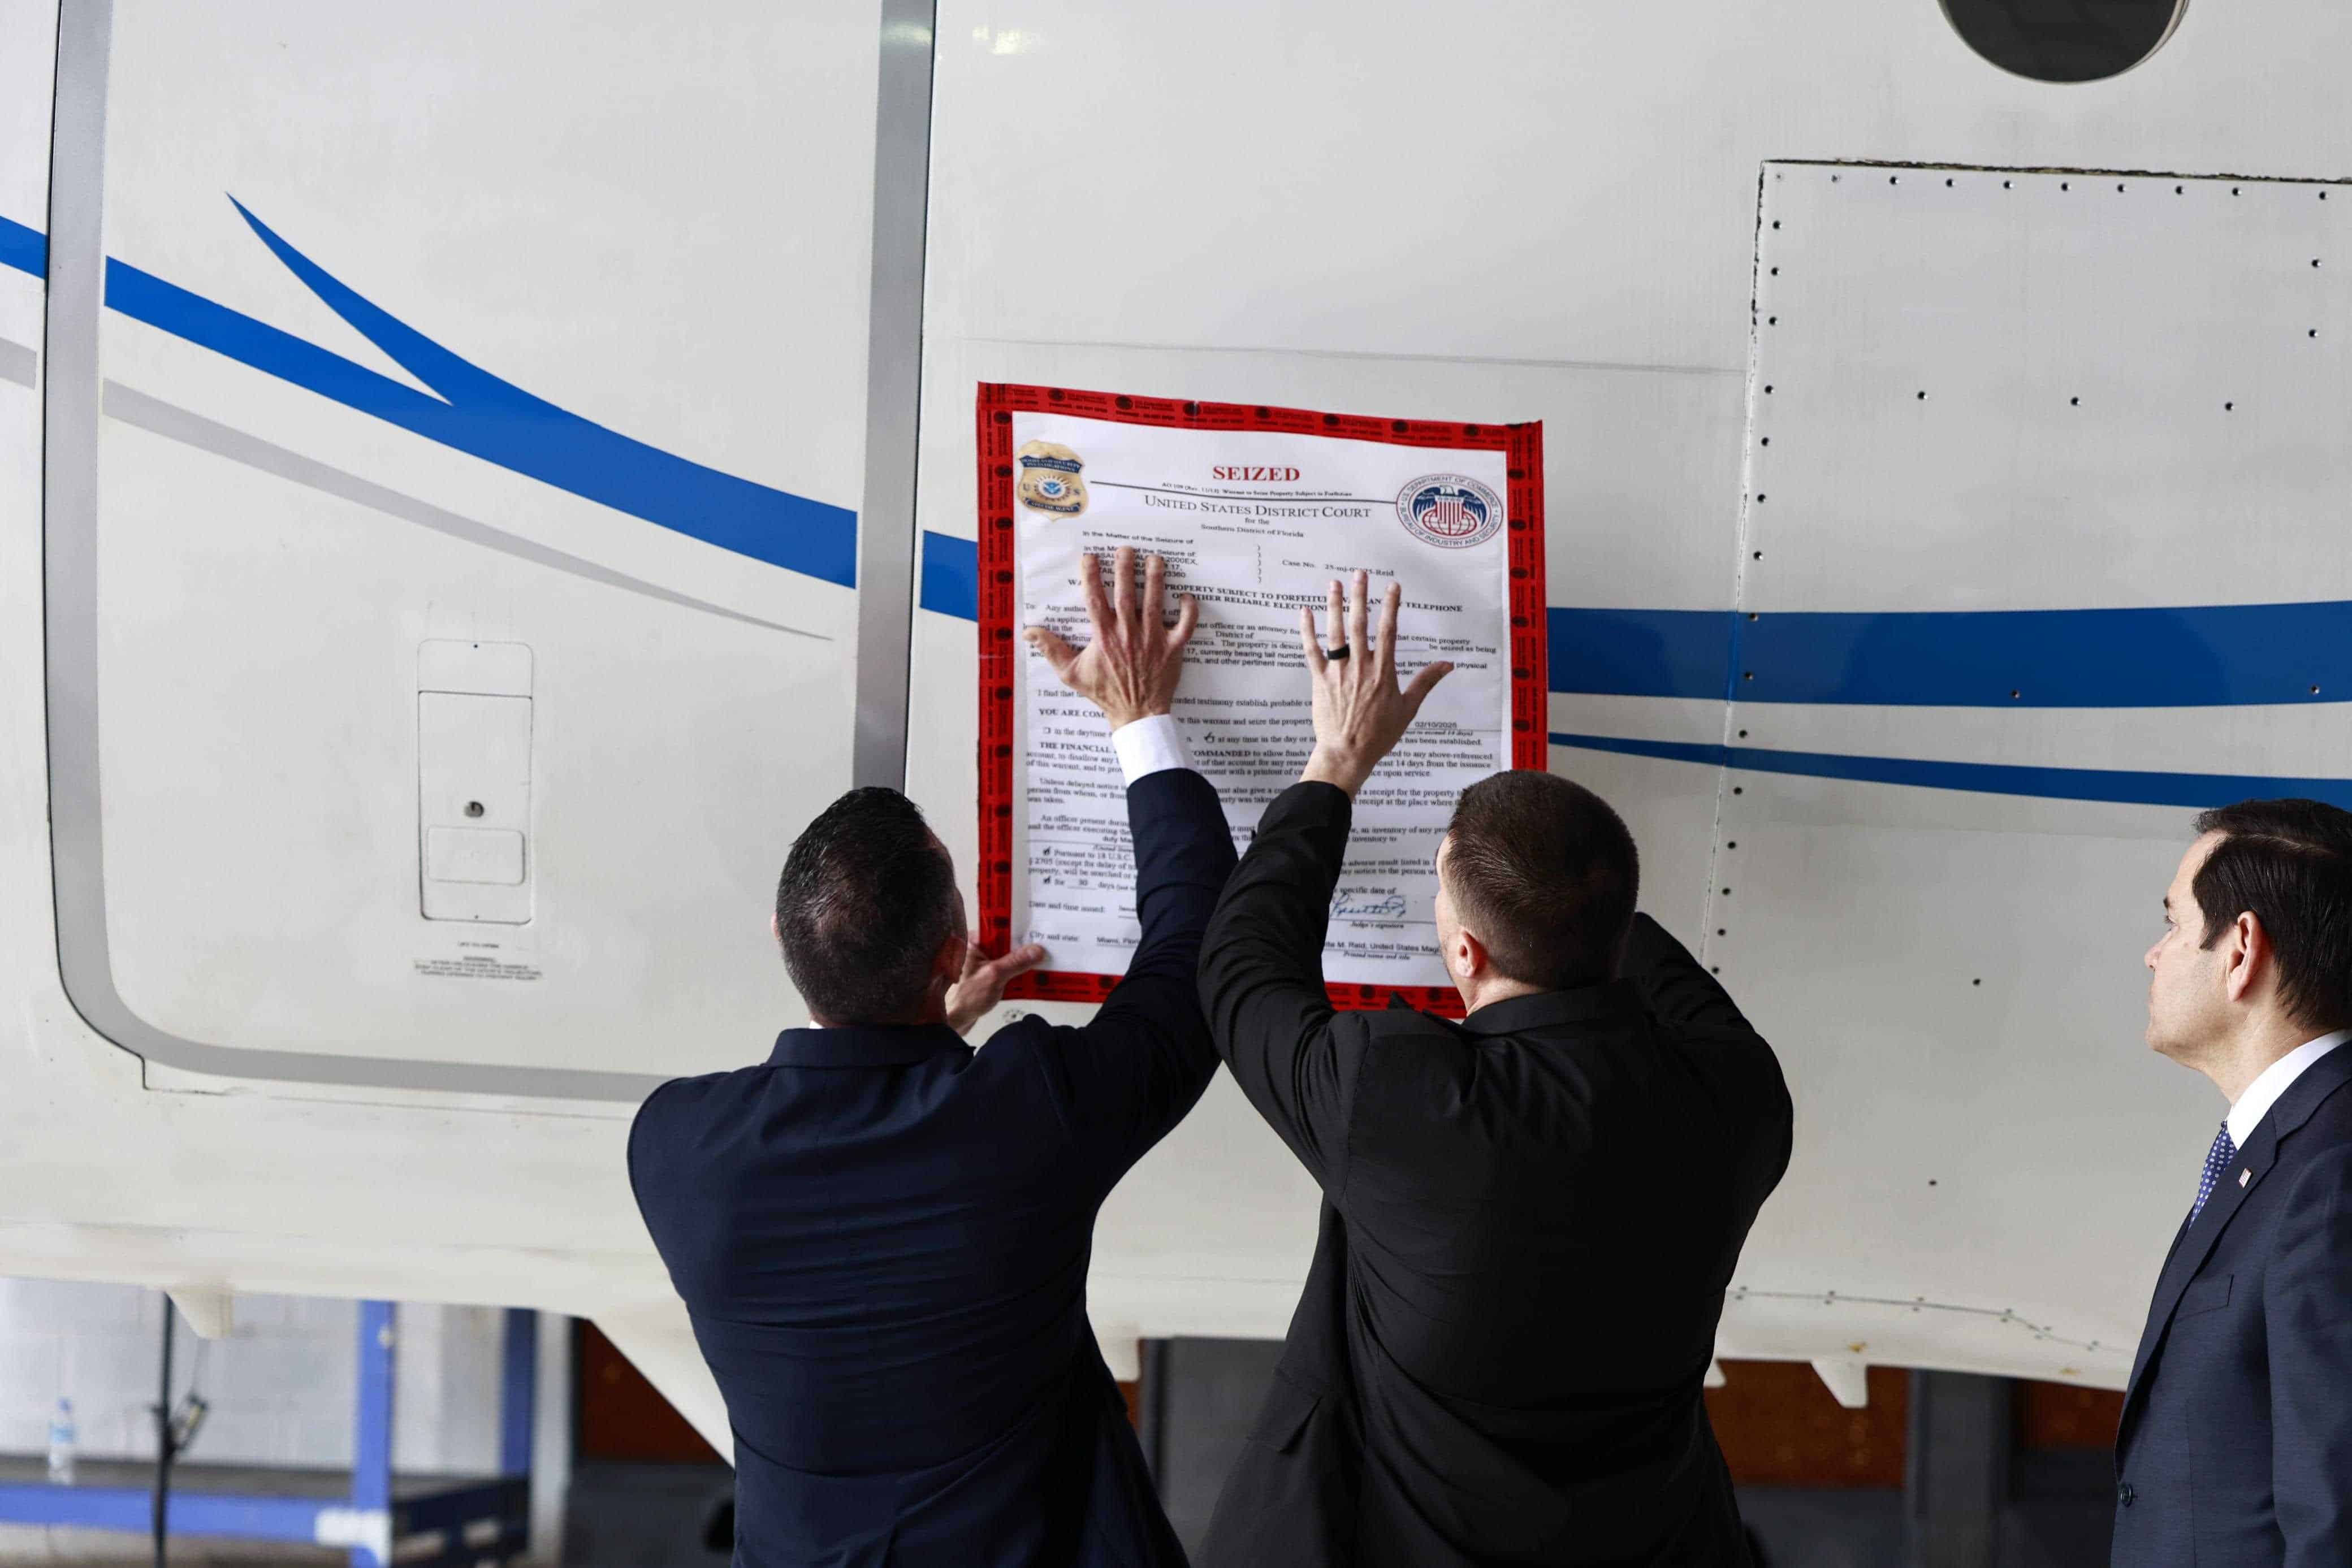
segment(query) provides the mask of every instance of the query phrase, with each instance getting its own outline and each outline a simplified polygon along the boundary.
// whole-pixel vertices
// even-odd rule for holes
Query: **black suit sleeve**
[[[1750,1025],[1721,986],[1675,937],[1644,913],[1634,915],[1621,971],[1622,977],[1638,988],[1650,1012],[1663,1022],[1672,1025],[1727,1029],[1753,1033]]]
[[[2272,1403],[2274,1506],[2285,1549],[2282,1568],[2336,1568],[2352,1562],[2352,1405],[2343,1395],[2352,1385],[2352,1145],[2338,1145],[2320,1155],[2299,1177],[2289,1197],[2268,1267],[2264,1307]]]
[[[1232,837],[1215,789],[1190,768],[1150,773],[1128,787],[1128,808],[1137,862],[1137,906],[1141,937],[1125,976],[1086,1026],[1053,1030],[1050,1049],[1066,1080],[1073,1118],[1071,1132],[1107,1186],[1176,1125],[1198,1100],[1217,1066],[1193,982],[1203,931],[1236,860]]]
[[[1620,974],[1636,988],[1658,1027],[1700,1048],[1707,1070],[1695,1082],[1723,1129],[1760,1132],[1752,1146],[1747,1179],[1755,1184],[1759,1205],[1785,1173],[1793,1147],[1793,1104],[1775,1054],[1741,1013],[1727,991],[1683,945],[1647,915],[1636,914]]]
[[[1328,912],[1344,856],[1352,803],[1345,792],[1330,784],[1303,781],[1270,802],[1251,845],[1219,903],[1202,951],[1200,993],[1215,1045],[1244,1094],[1335,1199],[1344,1183],[1346,1133],[1362,1034],[1360,1019],[1337,1020],[1320,972]]]

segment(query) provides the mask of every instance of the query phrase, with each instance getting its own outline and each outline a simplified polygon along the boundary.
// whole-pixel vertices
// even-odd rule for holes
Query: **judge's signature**
[[[1342,887],[1338,890],[1333,902],[1333,915],[1337,917],[1371,918],[1400,918],[1406,913],[1406,902],[1402,894],[1392,890],[1384,892],[1376,889]]]

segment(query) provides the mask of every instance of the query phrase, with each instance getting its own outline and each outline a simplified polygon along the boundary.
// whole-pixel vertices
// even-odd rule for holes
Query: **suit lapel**
[[[2185,1213],[2165,1256],[2165,1267],[2168,1267],[2173,1258],[2179,1251],[2191,1224],[2191,1217]]]
[[[2202,1210],[2181,1233],[2160,1274],[2133,1366],[2125,1411],[2127,1416],[2153,1349],[2159,1343],[2183,1291],[2196,1275],[2230,1221],[2275,1160],[2278,1134],[2268,1117],[2218,1180]]]
[[[2179,1234],[2161,1272],[2132,1368],[2121,1430],[2127,1432],[2148,1364],[2164,1335],[2182,1293],[2200,1270],[2230,1222],[2276,1161],[2280,1142],[2302,1125],[2326,1099],[2352,1077],[2352,1044],[2337,1048],[2307,1068],[2266,1114],[2230,1167],[2222,1173],[2201,1212]]]

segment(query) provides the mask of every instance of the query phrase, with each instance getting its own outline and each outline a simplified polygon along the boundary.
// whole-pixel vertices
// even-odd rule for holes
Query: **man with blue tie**
[[[2149,1045],[2209,1077],[2231,1103],[2195,1186],[2195,1197],[2160,1275],[2132,1374],[2117,1438],[2118,1492],[2112,1562],[2120,1568],[2342,1568],[2352,1563],[2352,813],[2313,800],[2249,801],[2204,813],[2166,898],[2166,931],[2150,952]]]
[[[1161,559],[1150,557],[1139,604],[1134,550],[1116,556],[1114,611],[1093,557],[1082,558],[1092,637],[1082,652],[1039,628],[1028,639],[1069,685],[1102,707],[1127,787],[1141,936],[1124,978],[1085,1027],[1056,1027],[1033,1016],[1001,1030],[976,1053],[961,1039],[1039,949],[983,964],[970,945],[950,854],[896,790],[853,789],[794,842],[780,883],[774,929],[814,1027],[784,1030],[764,1064],[665,1084],[638,1113],[628,1159],[637,1201],[728,1405],[737,1471],[738,1568],[1182,1568],[1183,1560],[1087,1319],[1085,1294],[1095,1215],[1116,1181],[1196,1103],[1217,1064],[1194,989],[1201,936],[1236,857],[1216,791],[1184,762],[1170,707],[1197,610],[1189,596],[1166,625]]]

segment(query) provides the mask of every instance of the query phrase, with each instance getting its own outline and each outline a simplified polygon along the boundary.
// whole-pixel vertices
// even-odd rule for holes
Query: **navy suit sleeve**
[[[1320,970],[1329,909],[1344,855],[1353,804],[1344,791],[1325,782],[1302,782],[1284,791],[1267,807],[1249,850],[1221,898],[1202,950],[1199,988],[1215,1046],[1246,1096],[1329,1195],[1336,1199],[1345,1182],[1345,1150],[1355,1065],[1360,1059],[1360,1022],[1337,1020]]]
[[[1168,768],[1147,775],[1128,787],[1128,807],[1137,862],[1137,905],[1141,936],[1126,974],[1086,1026],[1054,1030],[1049,1044],[1067,1082],[1075,1136],[1106,1187],[1178,1124],[1202,1095],[1217,1065],[1193,983],[1202,935],[1236,857],[1217,791],[1191,768]]]
[[[2339,1568],[2352,1562],[2352,1404],[2344,1394],[2352,1382],[2352,1145],[2336,1145],[2315,1160],[2295,1180],[2268,1265],[2264,1304],[2273,1410],[2273,1493],[2277,1518],[2284,1541],[2284,1568]]]
[[[646,1131],[653,1118],[650,1113],[656,1100],[678,1080],[671,1080],[657,1086],[640,1105],[632,1121],[625,1143],[625,1166],[632,1190],[642,1210],[646,1202],[646,1191],[641,1170],[639,1153],[641,1135],[653,1136]]]

